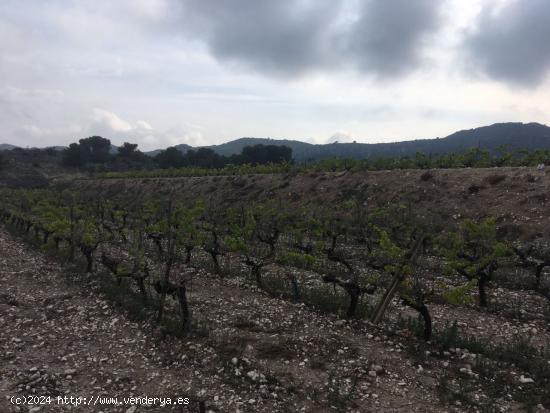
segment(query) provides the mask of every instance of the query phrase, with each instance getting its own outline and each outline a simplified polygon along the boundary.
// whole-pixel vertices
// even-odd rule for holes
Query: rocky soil
[[[467,217],[476,219],[488,216],[496,217],[500,234],[512,240],[530,240],[550,231],[550,171],[540,171],[532,167],[514,167],[516,168],[450,169],[433,170],[427,173],[423,170],[399,170],[368,172],[314,172],[306,174],[288,174],[137,179],[56,180],[53,185],[59,187],[71,187],[80,191],[88,190],[95,194],[100,193],[107,197],[111,194],[127,193],[130,197],[142,193],[172,193],[186,202],[194,202],[200,199],[223,207],[271,200],[294,212],[305,211],[309,213],[337,206],[345,208],[344,203],[351,199],[358,199],[371,205],[389,202],[393,204],[400,203],[407,207],[414,207],[415,215],[424,216],[436,227],[439,223],[447,228],[449,223]]]
[[[100,274],[84,276],[61,266],[55,261],[16,240],[4,230],[0,230],[0,411],[53,411],[117,411],[131,413],[143,411],[199,411],[198,401],[205,401],[206,411],[219,412],[452,412],[481,411],[481,406],[492,406],[493,411],[513,412],[525,410],[513,397],[490,398],[486,391],[491,383],[475,370],[480,356],[462,349],[453,348],[440,351],[432,346],[359,320],[348,322],[331,315],[320,314],[304,306],[268,296],[238,279],[221,280],[199,272],[190,286],[190,301],[195,327],[191,336],[182,338],[165,334],[149,320],[135,322],[124,309],[117,307],[99,292]],[[81,397],[98,402],[100,397],[156,396],[161,397],[188,397],[191,404],[184,406],[91,405],[87,406],[59,405],[56,396]],[[434,310],[435,322],[456,317],[472,329],[493,332],[493,327],[505,323],[499,316],[449,311],[442,307]],[[509,379],[515,389],[528,392],[538,384],[518,368],[507,366]],[[467,397],[479,402],[479,407],[456,400],[442,402],[457,381],[469,384]],[[10,396],[52,396],[51,405],[10,405]],[[519,322],[511,327],[544,330],[542,322]]]

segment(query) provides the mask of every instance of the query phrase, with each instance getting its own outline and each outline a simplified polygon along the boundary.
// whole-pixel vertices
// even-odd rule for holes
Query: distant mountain
[[[481,127],[473,129],[456,132],[441,140],[440,144],[445,151],[457,151],[465,148],[469,148],[479,146],[483,149],[488,149],[492,151],[503,145],[518,149],[550,149],[550,127],[537,123],[498,123],[490,126]]]
[[[456,132],[444,138],[427,139],[375,144],[349,143],[312,144],[294,140],[278,140],[262,138],[242,138],[218,145],[206,146],[219,154],[227,156],[240,153],[245,146],[258,144],[271,145],[285,145],[291,147],[295,161],[316,160],[337,157],[358,159],[383,156],[392,157],[413,156],[418,152],[435,155],[452,152],[463,152],[471,148],[476,147],[494,152],[501,146],[505,146],[509,149],[550,149],[550,127],[536,123],[499,123],[487,126]],[[186,151],[192,148],[187,145],[178,145],[178,149],[182,146]]]
[[[52,149],[56,151],[61,151],[67,148],[66,146],[48,146],[50,147],[38,148],[34,147],[30,148],[22,148],[23,149]],[[9,144],[0,144],[0,151],[3,150],[10,150],[14,149],[21,148],[17,146]]]
[[[65,146],[49,146],[51,147],[47,147],[43,149],[52,149],[56,151],[62,151],[68,148]]]
[[[463,152],[471,148],[476,147],[494,152],[500,147],[504,146],[511,150],[520,149],[550,149],[550,127],[537,123],[499,123],[491,125],[457,132],[443,138],[413,140],[390,143],[367,144],[363,143],[346,143],[312,144],[295,140],[260,138],[245,137],[218,145],[206,146],[221,155],[227,156],[240,153],[244,147],[257,144],[287,146],[292,149],[293,157],[296,161],[317,160],[335,157],[360,159],[364,158],[384,156],[389,157],[413,156],[418,152],[435,155],[452,152]],[[180,144],[175,147],[184,153],[192,149],[198,149],[186,144]],[[0,144],[0,150],[10,150],[17,147],[9,144]],[[162,150],[158,149],[145,153],[153,157]],[[119,151],[117,146],[111,145],[110,153],[115,154]],[[53,147],[58,151],[65,147]]]
[[[5,150],[11,150],[16,148],[18,147],[10,144],[0,144],[0,151]]]
[[[118,152],[118,147],[112,144],[110,146],[109,153],[112,155],[116,155]]]
[[[188,151],[192,149],[198,149],[186,144],[179,144],[174,146],[183,153],[185,154]],[[145,154],[151,156],[155,156],[163,150],[164,149],[156,149],[156,150],[145,152]]]
[[[188,151],[194,149],[198,149],[186,144],[181,144],[174,146],[183,153],[185,154]]]

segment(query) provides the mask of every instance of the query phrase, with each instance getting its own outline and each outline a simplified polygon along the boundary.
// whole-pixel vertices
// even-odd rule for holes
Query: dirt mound
[[[546,204],[550,199],[550,175],[532,168],[519,168],[455,169],[426,171],[420,170],[400,170],[369,172],[315,172],[304,174],[289,174],[133,179],[85,180],[58,182],[61,186],[82,190],[100,191],[106,196],[122,193],[132,196],[149,193],[167,194],[172,192],[186,202],[191,203],[199,199],[211,202],[221,207],[273,200],[290,211],[300,211],[319,212],[337,207],[344,208],[345,202],[354,199],[372,205],[399,203],[412,210],[414,214],[425,218],[435,225],[458,221],[465,217],[476,219],[491,216],[496,217],[501,235],[513,239],[519,237],[525,240],[537,237],[548,230],[550,214]]]

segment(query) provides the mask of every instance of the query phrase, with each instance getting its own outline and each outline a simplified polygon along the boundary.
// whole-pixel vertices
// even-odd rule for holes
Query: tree
[[[110,157],[111,143],[109,139],[103,138],[99,136],[93,136],[88,138],[80,139],[79,142],[80,146],[85,158],[86,162],[95,163],[104,163],[108,161]]]
[[[62,163],[67,166],[76,167],[83,167],[86,163],[86,161],[83,153],[82,153],[80,145],[76,143],[71,143],[68,148],[63,151],[62,156]]]
[[[494,161],[495,165],[499,167],[514,166],[515,158],[508,145],[499,145],[496,149],[498,156]]]
[[[204,168],[219,168],[223,166],[228,163],[227,158],[219,155],[213,150],[209,148],[200,148],[197,150],[189,150],[184,156],[184,162],[186,166],[190,166]]]
[[[70,144],[68,148],[63,151],[62,162],[64,165],[76,167],[83,167],[88,163],[106,163],[110,158],[110,152],[111,144],[110,140],[97,136],[93,136],[84,139],[80,139],[78,144],[74,143]]]
[[[292,150],[289,146],[267,145],[260,144],[256,145],[243,147],[240,157],[240,163],[248,163],[252,165],[274,163],[287,163],[292,161]]]
[[[417,152],[415,156],[415,166],[420,169],[427,169],[431,168],[432,165],[431,156],[427,156],[423,153],[419,152]]]
[[[472,148],[462,155],[462,157],[464,166],[469,167],[489,167],[491,164],[490,153],[488,150],[477,148]]]
[[[126,142],[123,145],[118,148],[118,156],[124,158],[132,158],[136,156],[136,155],[140,153],[137,149],[138,145]]]
[[[181,151],[180,151],[175,147],[169,147],[155,156],[155,160],[160,168],[177,168],[181,167],[185,165],[185,158]]]

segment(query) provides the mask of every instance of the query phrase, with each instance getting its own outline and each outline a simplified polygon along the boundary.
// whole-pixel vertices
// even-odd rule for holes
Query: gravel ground
[[[407,349],[411,340],[389,337],[381,330],[364,321],[347,322],[336,317],[319,314],[303,306],[270,297],[236,279],[221,280],[199,273],[190,287],[189,297],[194,320],[202,325],[192,337],[180,338],[165,335],[148,320],[135,322],[98,292],[97,275],[73,277],[55,261],[13,239],[5,230],[0,230],[0,412],[31,411],[117,411],[133,413],[144,411],[199,411],[198,400],[205,400],[207,412],[459,412],[476,410],[459,404],[443,406],[437,388],[442,378],[461,373],[472,383],[471,398],[484,400],[484,381],[468,368],[475,357],[462,351],[439,353],[427,344],[417,343],[418,354],[412,358]],[[165,406],[107,405],[77,406],[57,404],[57,396],[86,397],[86,403],[99,397],[152,396],[191,399],[188,406]],[[50,405],[15,406],[10,403],[10,396],[51,396],[53,401]],[[523,411],[519,404],[510,399],[493,400],[495,411]],[[522,383],[526,390],[537,383]]]

